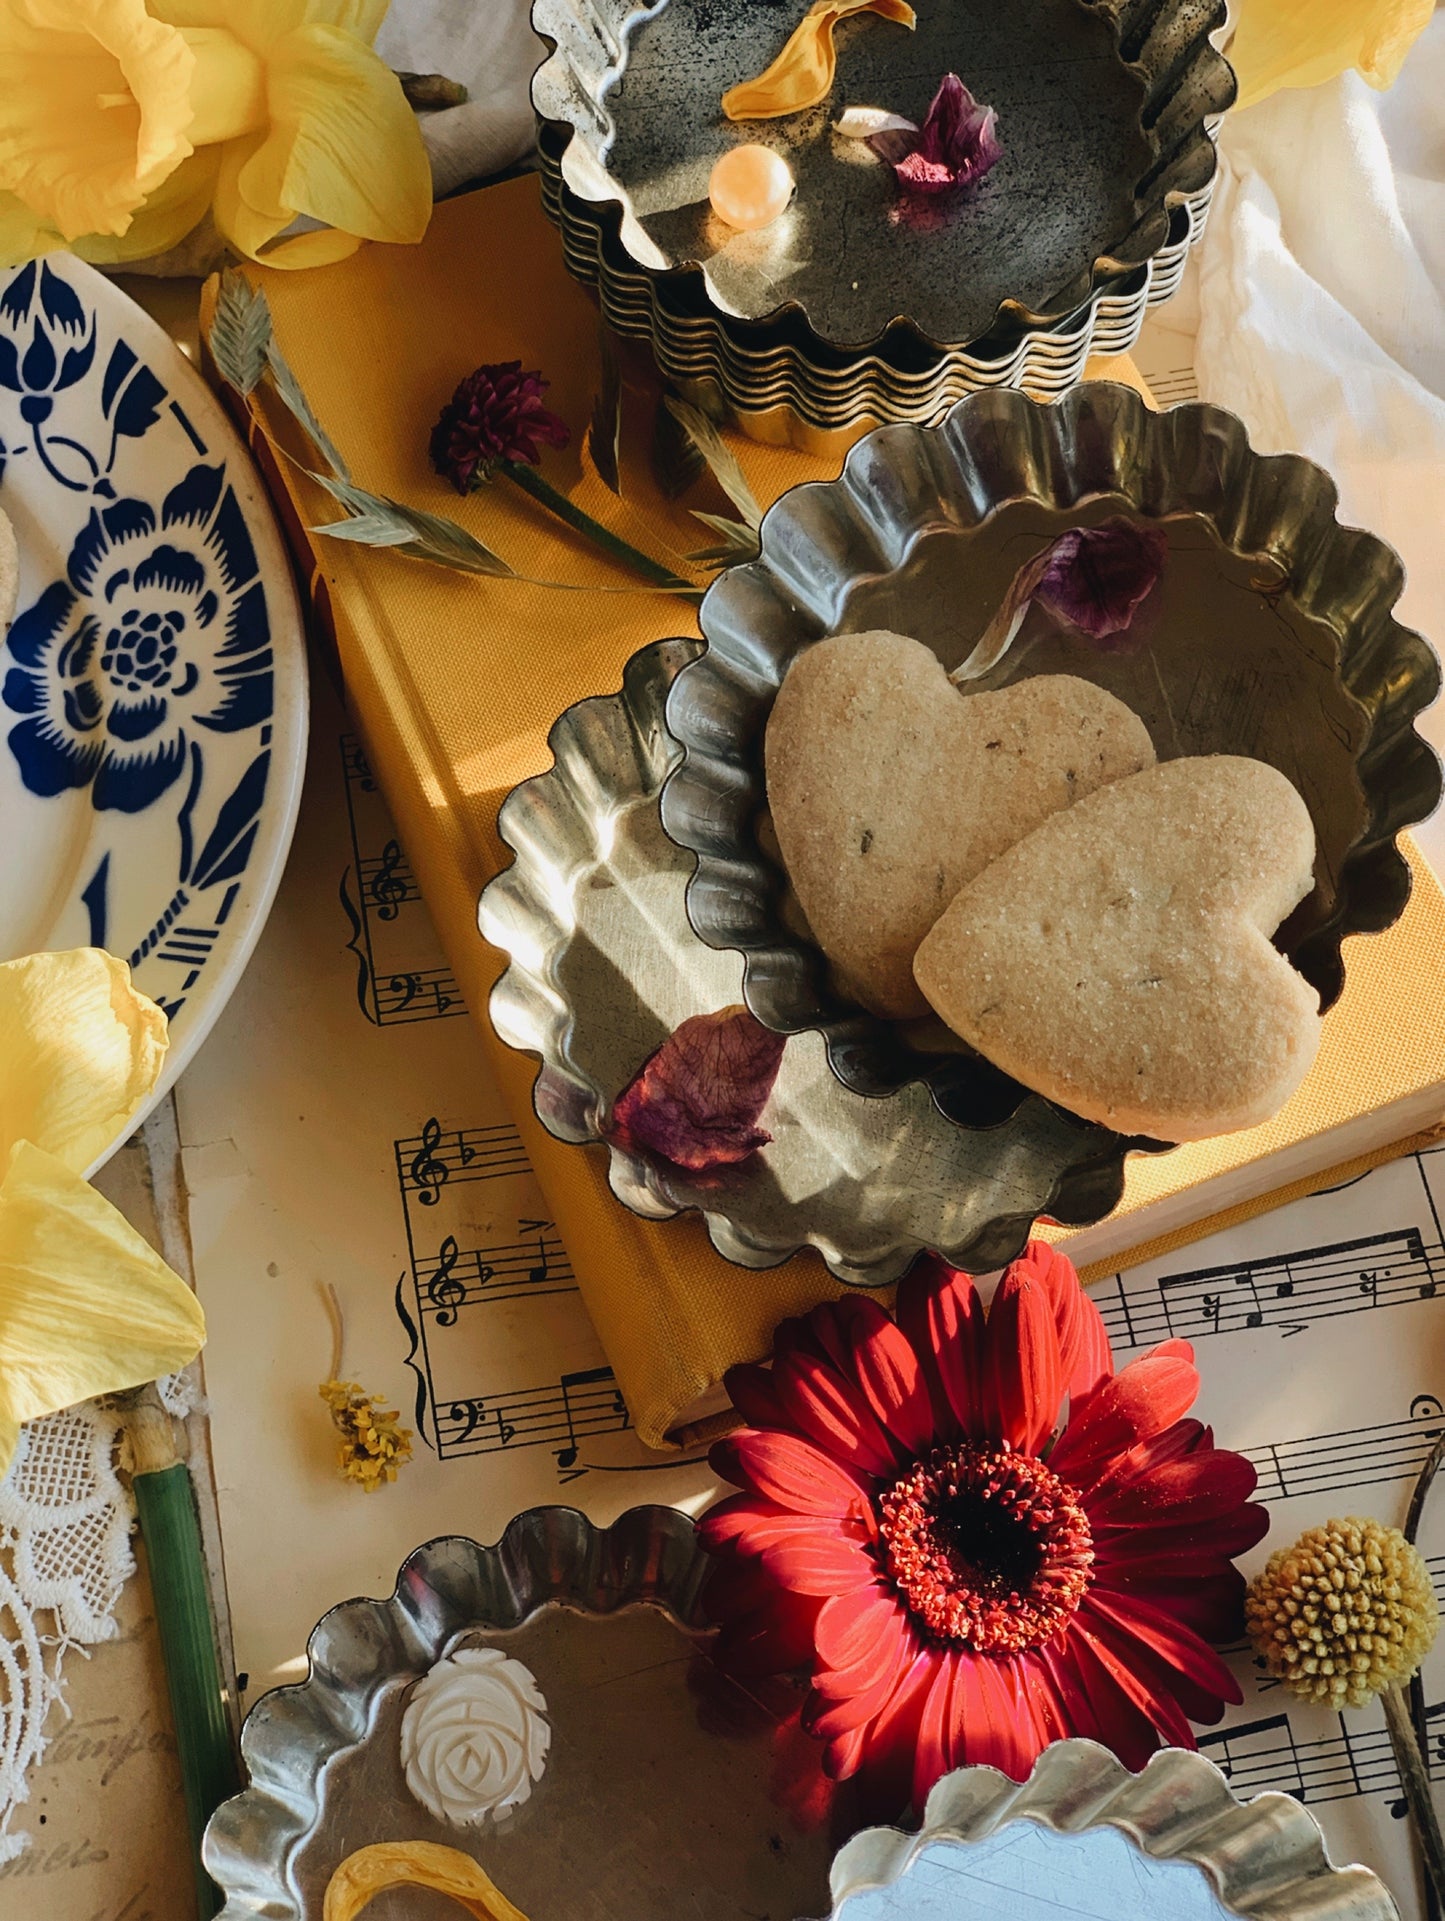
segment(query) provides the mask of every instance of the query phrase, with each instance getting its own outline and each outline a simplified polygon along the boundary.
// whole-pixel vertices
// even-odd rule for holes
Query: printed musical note
[[[379,918],[385,921],[395,921],[402,903],[419,897],[419,890],[407,869],[399,842],[394,837],[386,843],[379,863],[363,863],[363,880],[370,898],[376,904]]]
[[[555,1384],[449,1401],[435,1408],[436,1445],[441,1459],[519,1447],[543,1446],[553,1448],[560,1470],[575,1470],[580,1440],[625,1429],[631,1424],[611,1370],[604,1366],[563,1375]]]
[[[356,995],[359,1007],[370,1023],[380,1026],[459,1016],[466,1012],[454,976],[443,963],[416,882],[363,753],[351,736],[341,738],[348,826],[353,859],[340,880],[339,899],[351,929],[346,945],[357,961]]]
[[[424,1124],[420,1144],[409,1165],[409,1179],[422,1205],[435,1206],[440,1189],[450,1177],[450,1166],[434,1152],[442,1139],[442,1128],[436,1117],[431,1117]]]
[[[427,1298],[438,1311],[435,1317],[437,1326],[450,1326],[456,1324],[459,1309],[466,1297],[465,1285],[453,1273],[460,1253],[458,1244],[453,1236],[448,1235],[441,1245],[439,1264],[426,1286]]]
[[[422,1135],[398,1140],[395,1144],[398,1173],[404,1199],[418,1184],[409,1171],[419,1150],[424,1150],[423,1158],[437,1162],[445,1171],[437,1185],[450,1181],[483,1180],[527,1175],[531,1170],[518,1132],[510,1126],[442,1130],[434,1116],[425,1123]]]
[[[1337,1316],[1415,1302],[1435,1294],[1434,1261],[1443,1250],[1427,1248],[1418,1229],[1406,1228],[1333,1244],[1273,1255],[1251,1262],[1195,1269],[1150,1280],[1118,1277],[1093,1291],[1112,1341],[1119,1350],[1145,1346],[1173,1336],[1191,1337],[1272,1328],[1287,1340]]]

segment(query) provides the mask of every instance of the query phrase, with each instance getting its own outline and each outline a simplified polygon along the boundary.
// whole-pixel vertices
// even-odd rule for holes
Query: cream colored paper
[[[371,773],[335,702],[318,689],[306,798],[288,871],[266,932],[239,990],[177,1095],[197,1278],[211,1333],[205,1364],[238,1669],[255,1693],[301,1673],[306,1635],[327,1606],[357,1594],[389,1594],[404,1555],[429,1537],[454,1531],[494,1541],[517,1510],[560,1500],[603,1520],[644,1501],[695,1502],[714,1484],[704,1464],[674,1466],[637,1444],[561,1248],[434,935]],[[416,1431],[415,1456],[395,1484],[368,1495],[338,1478],[330,1420],[316,1389],[331,1369],[331,1328],[321,1289],[335,1287],[345,1326],[341,1373],[384,1397]]]

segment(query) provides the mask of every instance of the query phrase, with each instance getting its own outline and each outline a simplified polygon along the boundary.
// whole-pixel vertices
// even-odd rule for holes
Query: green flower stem
[[[695,584],[679,576],[611,532],[574,504],[530,466],[517,462],[501,461],[496,469],[574,530],[589,538],[606,553],[655,585],[695,596],[699,592]]]
[[[174,1456],[169,1417],[153,1390],[133,1405],[128,1425],[135,1463],[133,1489],[146,1556],[176,1738],[193,1853],[199,1921],[209,1921],[221,1905],[219,1892],[201,1864],[201,1842],[208,1820],[220,1803],[240,1791],[239,1771],[225,1702],[198,1517],[189,1469]]]

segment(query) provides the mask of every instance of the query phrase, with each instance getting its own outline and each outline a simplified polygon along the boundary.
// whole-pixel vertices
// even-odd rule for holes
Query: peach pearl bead
[[[769,225],[786,210],[794,190],[792,169],[781,155],[760,144],[745,144],[729,150],[717,161],[710,176],[709,197],[714,212],[726,224],[740,231],[753,231]]]

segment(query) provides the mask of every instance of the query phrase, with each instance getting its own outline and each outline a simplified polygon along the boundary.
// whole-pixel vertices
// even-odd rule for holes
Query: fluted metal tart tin
[[[915,351],[984,341],[994,328],[1055,322],[1079,311],[1104,282],[1142,266],[1168,242],[1172,210],[1208,186],[1216,161],[1207,126],[1234,98],[1233,76],[1211,42],[1225,8],[1195,0],[1036,0],[1004,10],[985,0],[921,8],[912,34],[866,15],[842,25],[834,94],[809,113],[766,122],[727,123],[718,104],[727,86],[766,68],[805,9],[737,0],[534,0],[533,26],[552,50],[532,82],[538,116],[568,131],[561,178],[646,276],[702,282],[708,306],[744,320],[798,319],[808,338],[859,351],[898,335]],[[920,120],[943,73],[953,70],[998,110],[1005,158],[981,184],[921,217],[896,203],[890,172],[833,135],[829,122],[844,105],[882,105]],[[709,223],[706,181],[716,157],[742,140],[784,148],[799,182],[792,209],[760,235],[726,235]]]
[[[481,895],[480,931],[510,959],[489,1000],[489,1013],[502,1040],[540,1061],[533,1103],[551,1133],[607,1160],[612,1191],[631,1210],[652,1220],[699,1212],[718,1252],[739,1265],[762,1269],[812,1246],[839,1278],[861,1287],[890,1284],[928,1247],[984,1272],[1017,1254],[1039,1212],[1077,1224],[1099,1219],[1118,1202],[1124,1153],[1117,1139],[1032,1097],[995,1130],[970,1132],[948,1122],[921,1083],[878,1101],[850,1092],[830,1070],[820,1034],[791,1039],[763,1119],[772,1143],[738,1167],[709,1176],[693,1175],[603,1139],[613,1102],[647,1057],[681,1021],[742,1000],[742,958],[704,946],[688,922],[685,894],[694,861],[662,831],[657,796],[680,753],[663,720],[668,691],[702,643],[679,639],[653,644],[632,657],[620,693],[581,701],[561,715],[549,735],[554,767],[512,790],[499,813],[499,831],[515,858]]]
[[[939,1921],[954,1914],[984,1921],[1108,1917],[1108,1921],[1196,1921],[1205,1916],[1236,1916],[1248,1921],[1400,1921],[1397,1906],[1379,1877],[1362,1866],[1334,1867],[1315,1819],[1292,1797],[1271,1791],[1241,1803],[1211,1760],[1182,1749],[1163,1749],[1136,1776],[1092,1741],[1073,1739],[1048,1747],[1022,1785],[987,1767],[966,1768],[943,1778],[932,1791],[918,1832],[870,1828],[842,1847],[831,1869],[832,1921]]]
[[[762,748],[768,712],[791,660],[819,636],[884,627],[920,638],[952,670],[968,657],[1018,568],[1065,528],[1125,513],[1161,524],[1170,542],[1157,627],[1144,645],[1103,650],[1058,627],[1028,628],[974,692],[1044,673],[1082,674],[1108,689],[1143,718],[1161,758],[1228,751],[1267,760],[1293,780],[1312,812],[1318,847],[1315,888],[1279,932],[1276,943],[1329,1007],[1343,984],[1342,940],[1391,925],[1408,897],[1409,873],[1395,836],[1435,808],[1441,767],[1412,724],[1440,687],[1440,667],[1429,644],[1393,619],[1404,573],[1395,553],[1372,535],[1339,525],[1329,476],[1299,456],[1255,454],[1238,419],[1216,406],[1191,405],[1156,414],[1130,389],[1091,381],[1046,406],[1004,389],[963,400],[937,428],[882,427],[855,446],[839,480],[792,489],[764,520],[760,559],[725,573],[709,591],[699,616],[708,647],[670,691],[667,724],[685,750],[662,795],[664,827],[698,862],[686,900],[701,940],[743,956],[745,1000],[761,1021],[780,1032],[821,1034],[835,1073],[855,1092],[882,1097],[921,1080],[962,1126],[991,1128],[1018,1109],[1025,1092],[934,1025],[897,1024],[867,1015],[840,992],[795,910],[768,834]]]
[[[224,1921],[320,1921],[326,1881],[345,1854],[374,1842],[421,1839],[472,1852],[505,1896],[539,1921],[723,1921],[743,1915],[820,1915],[827,1910],[829,1861],[844,1831],[799,1832],[773,1794],[777,1724],[799,1704],[800,1691],[788,1682],[744,1691],[721,1677],[705,1657],[707,1626],[699,1596],[706,1563],[689,1518],[667,1507],[634,1508],[605,1529],[566,1507],[537,1508],[517,1516],[494,1547],[456,1536],[427,1543],[405,1561],[390,1598],[349,1601],[327,1613],[310,1636],[306,1679],[266,1695],[249,1713],[241,1739],[250,1786],[213,1815],[204,1842],[204,1864],[225,1895]],[[399,1761],[399,1721],[412,1686],[447,1653],[473,1644],[499,1647],[530,1669],[545,1699],[552,1740],[545,1770],[526,1802],[503,1820],[465,1831],[434,1820],[408,1792]],[[441,1897],[413,1891],[383,1896],[365,1911],[367,1921],[455,1912]]]

